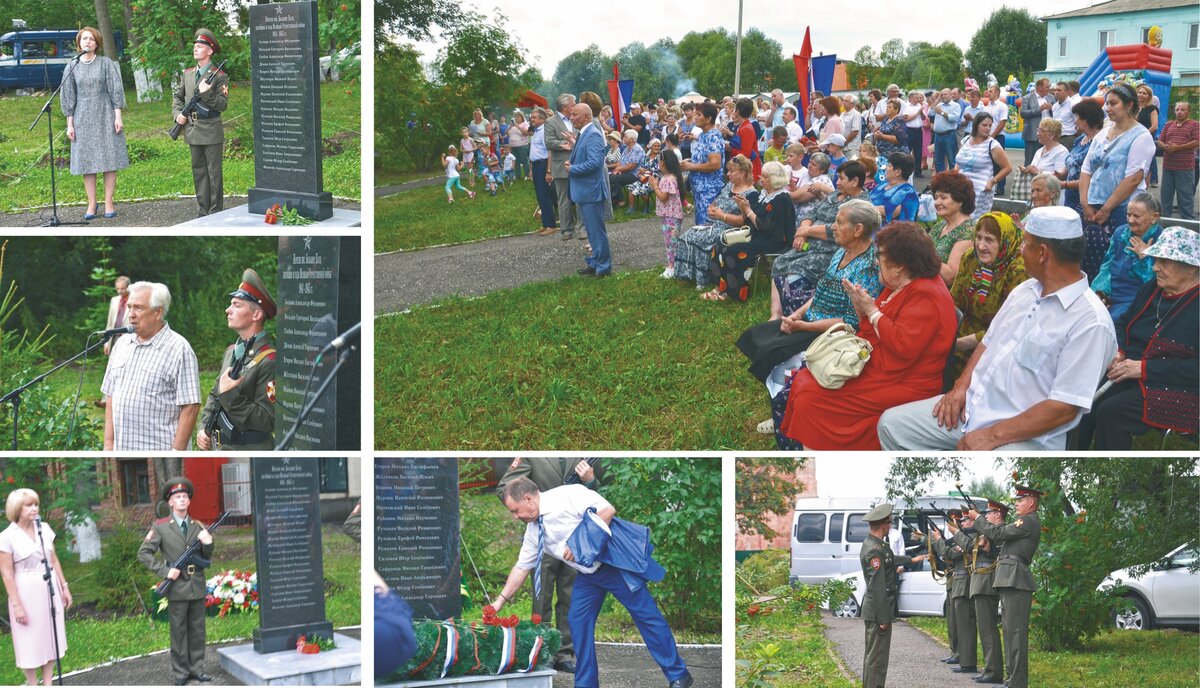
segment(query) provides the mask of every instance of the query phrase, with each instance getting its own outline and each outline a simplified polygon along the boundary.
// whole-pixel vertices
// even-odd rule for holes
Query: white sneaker
[[[665,279],[674,279],[674,271],[672,267],[667,267],[660,276],[660,278]]]
[[[756,427],[757,433],[767,435],[774,434],[775,428],[773,419],[768,419],[759,423]]]

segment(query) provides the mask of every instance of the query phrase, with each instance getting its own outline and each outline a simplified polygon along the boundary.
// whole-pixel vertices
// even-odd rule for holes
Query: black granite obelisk
[[[248,192],[250,213],[263,214],[275,204],[297,209],[301,215],[319,221],[333,216],[332,194],[323,189],[317,2],[310,0],[296,2],[249,5],[252,78],[255,184]]]
[[[253,650],[263,654],[294,649],[299,636],[332,638],[332,624],[325,618],[325,606],[319,495],[319,458],[255,458],[250,461],[259,598],[260,627],[253,629]]]

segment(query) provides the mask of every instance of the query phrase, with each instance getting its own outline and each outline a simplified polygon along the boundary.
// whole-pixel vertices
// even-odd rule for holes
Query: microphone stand
[[[44,570],[43,577],[47,584],[50,616],[54,646],[57,678],[56,679],[57,685],[62,685],[61,662],[61,654],[57,634],[57,624],[55,598],[55,591],[52,576],[52,572],[46,550],[40,519],[36,519],[39,541],[42,549]]]
[[[337,362],[313,395],[312,399],[304,406],[284,438],[279,442],[274,451],[286,450],[293,440],[301,424],[311,413],[318,402],[331,384],[336,378],[338,372],[348,360],[351,354],[357,348],[351,345],[340,351]],[[312,376],[308,379],[311,384]],[[313,375],[316,372],[314,367]]]
[[[45,226],[54,227],[65,225],[83,225],[83,222],[60,222],[57,211],[56,178],[56,169],[54,153],[54,138],[52,124],[53,117],[50,113],[51,106],[55,98],[60,92],[69,72],[65,71],[58,87],[52,92],[49,98],[43,105],[33,123],[29,126],[28,131],[32,131],[43,115],[47,115],[46,119],[48,130],[49,156],[49,164],[51,180],[52,204],[52,217]],[[75,65],[79,60],[78,54],[69,65],[71,73]]]
[[[18,451],[19,411],[21,400],[21,394],[31,387],[37,384],[54,373],[93,351],[101,346],[113,336],[107,334],[96,343],[92,345],[46,372],[0,397],[0,405],[10,402],[12,406],[13,426],[13,432],[11,446],[13,451]]]

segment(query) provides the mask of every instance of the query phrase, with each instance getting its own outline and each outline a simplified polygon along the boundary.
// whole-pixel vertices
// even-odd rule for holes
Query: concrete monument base
[[[465,676],[436,680],[393,683],[383,683],[375,682],[377,686],[392,686],[396,688],[423,688],[446,687],[477,688],[552,688],[555,671],[551,669],[546,669],[523,674],[506,674],[495,676]]]
[[[293,651],[268,654],[258,654],[250,643],[219,648],[217,652],[222,668],[246,685],[310,686],[349,685],[361,683],[361,644],[359,640],[345,635],[334,633],[335,649],[310,655],[299,654]]]
[[[217,213],[185,222],[174,226],[184,228],[213,229],[255,229],[267,231],[284,231],[284,225],[264,223],[264,215],[250,213],[247,205],[241,205]],[[305,226],[309,228],[329,229],[361,227],[361,211],[333,208],[333,215],[328,219]],[[300,228],[286,228],[290,230]]]

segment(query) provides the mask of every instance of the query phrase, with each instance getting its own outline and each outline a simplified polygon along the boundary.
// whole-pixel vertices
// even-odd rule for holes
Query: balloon
[[[1023,98],[1018,97],[1015,102],[1015,104],[1018,109],[1021,107],[1022,99]]]

